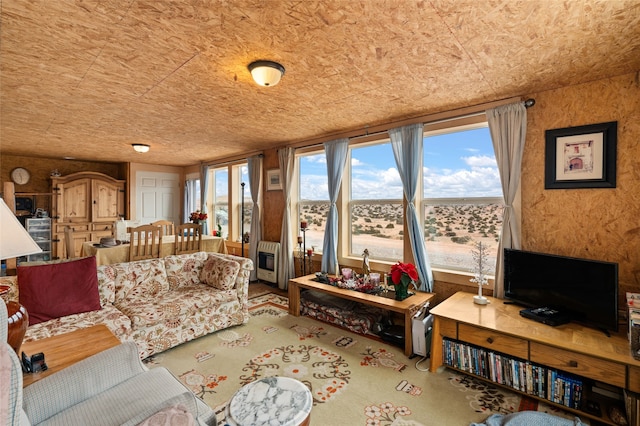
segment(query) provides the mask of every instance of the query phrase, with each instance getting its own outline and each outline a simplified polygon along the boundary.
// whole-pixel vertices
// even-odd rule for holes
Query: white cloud
[[[428,198],[449,198],[472,197],[498,197],[502,195],[499,174],[497,168],[493,167],[475,167],[470,170],[447,171],[447,173],[435,173],[425,174],[424,183],[425,193]]]
[[[303,159],[308,162],[311,163],[326,164],[326,156],[323,154],[318,154],[316,155],[304,156]]]
[[[484,155],[482,156],[477,156],[463,157],[462,159],[465,163],[471,167],[482,167],[486,166],[491,167],[495,167],[496,163],[495,157],[491,157]]]

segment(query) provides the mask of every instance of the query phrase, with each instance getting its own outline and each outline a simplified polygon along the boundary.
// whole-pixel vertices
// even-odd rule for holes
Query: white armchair
[[[5,304],[0,302],[0,382],[2,386],[0,397],[0,422],[15,425],[45,424],[50,425],[137,425],[157,413],[171,407],[179,407],[187,417],[193,418],[196,424],[216,425],[214,411],[191,392],[164,367],[149,369],[141,363],[135,343],[127,342],[97,354],[56,373],[42,379],[23,389],[21,365],[13,349],[6,342],[7,314]]]

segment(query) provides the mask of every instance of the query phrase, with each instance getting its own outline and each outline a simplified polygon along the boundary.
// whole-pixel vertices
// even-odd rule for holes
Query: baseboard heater
[[[280,250],[280,242],[259,241],[258,246],[258,258],[257,279],[277,284],[279,254]]]

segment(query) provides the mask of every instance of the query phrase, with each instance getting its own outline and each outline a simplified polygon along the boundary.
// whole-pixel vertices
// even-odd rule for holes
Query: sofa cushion
[[[24,342],[28,342],[58,335],[89,327],[100,324],[105,324],[116,337],[122,341],[126,340],[130,337],[131,331],[131,320],[119,310],[109,303],[100,310],[70,315],[59,318],[57,318],[28,327],[27,331],[24,338]]]
[[[19,301],[28,311],[30,325],[69,315],[97,310],[101,309],[100,298],[98,288],[96,261],[95,257],[89,257],[63,263],[32,266],[18,266]]]
[[[189,254],[167,256],[163,258],[170,289],[173,290],[183,286],[192,286],[200,283],[200,274],[204,264],[208,258],[208,253],[204,252],[198,252]]]
[[[115,303],[115,292],[116,268],[112,265],[101,265],[97,267],[98,288],[100,296],[100,300],[103,307],[109,304]]]
[[[169,286],[163,260],[161,259],[152,259],[123,263],[112,265],[115,270],[115,298],[114,305],[119,308],[132,301],[136,301],[143,300],[147,302],[156,299],[169,291]]]
[[[210,254],[202,269],[200,280],[210,286],[222,290],[228,290],[234,287],[240,268],[239,263],[233,260],[223,258],[213,254]]]
[[[216,308],[222,304],[237,300],[237,293],[231,290],[213,290],[209,287],[202,284],[189,287],[183,287],[178,290],[166,294],[152,303],[147,300],[132,301],[119,309],[131,320],[132,328],[137,329],[155,326],[160,324],[169,329],[179,328],[188,319],[194,317],[196,313],[212,307]]]

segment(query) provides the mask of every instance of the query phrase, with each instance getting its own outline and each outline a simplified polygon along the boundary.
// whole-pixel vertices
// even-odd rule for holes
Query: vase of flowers
[[[209,216],[207,214],[200,211],[201,210],[197,210],[194,212],[190,213],[190,217],[189,218],[191,222],[195,224],[199,224],[202,221],[206,220]]]
[[[409,297],[409,286],[413,284],[414,286],[418,279],[418,274],[414,265],[409,263],[403,263],[399,262],[391,267],[391,273],[389,278],[395,289],[395,299],[400,301]]]

